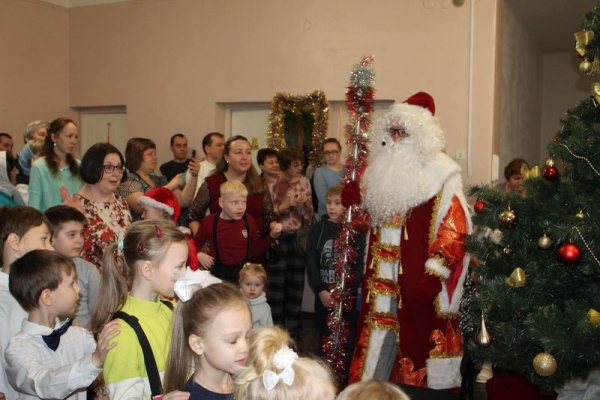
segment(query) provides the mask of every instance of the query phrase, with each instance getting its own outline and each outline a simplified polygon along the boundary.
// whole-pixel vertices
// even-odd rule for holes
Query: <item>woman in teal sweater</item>
[[[72,153],[76,148],[79,134],[77,126],[73,120],[65,118],[58,118],[50,123],[44,145],[42,157],[33,163],[30,174],[29,193],[28,205],[43,212],[50,207],[64,203],[61,193],[63,187],[71,197],[83,187],[83,182],[79,176],[79,161],[74,158]]]

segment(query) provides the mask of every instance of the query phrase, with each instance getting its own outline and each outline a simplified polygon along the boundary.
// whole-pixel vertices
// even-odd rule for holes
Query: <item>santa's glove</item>
[[[360,188],[358,182],[354,181],[350,181],[347,185],[345,185],[342,191],[341,197],[342,205],[347,208],[353,205],[357,205],[361,203],[361,197]]]
[[[439,278],[435,276],[429,274],[425,274],[419,279],[418,286],[418,301],[424,304],[432,304],[436,297],[440,292],[441,290],[441,282]]]

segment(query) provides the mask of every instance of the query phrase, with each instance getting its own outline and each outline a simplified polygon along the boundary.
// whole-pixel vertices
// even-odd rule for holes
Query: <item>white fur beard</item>
[[[365,191],[363,205],[369,212],[374,226],[380,226],[396,215],[406,215],[411,209],[427,200],[424,190],[423,173],[423,167],[413,146],[408,143],[394,143],[389,141],[386,146],[374,153],[371,162],[365,171],[362,182],[362,186]]]

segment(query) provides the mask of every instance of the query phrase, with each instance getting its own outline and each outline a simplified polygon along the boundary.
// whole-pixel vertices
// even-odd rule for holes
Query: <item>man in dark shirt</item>
[[[170,140],[170,148],[174,155],[174,159],[165,163],[160,166],[160,170],[163,175],[166,176],[169,181],[179,174],[186,172],[188,168],[188,164],[190,160],[187,156],[188,145],[186,137],[180,133],[175,133]]]

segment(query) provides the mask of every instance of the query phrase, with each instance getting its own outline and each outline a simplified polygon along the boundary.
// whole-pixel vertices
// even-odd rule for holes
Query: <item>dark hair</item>
[[[248,190],[249,195],[261,193],[264,193],[265,189],[263,180],[257,172],[252,162],[248,171],[247,171],[245,179],[243,183]],[[236,135],[231,137],[225,142],[223,156],[218,161],[215,170],[216,173],[224,173],[228,168],[228,164],[226,161],[224,156],[229,154],[231,150],[231,144],[236,141],[245,141],[250,145],[248,139],[240,135]]]
[[[34,208],[26,206],[4,206],[0,208],[0,238],[2,245],[0,248],[0,262],[1,264],[4,254],[4,245],[9,235],[12,233],[16,234],[19,238],[23,237],[28,231],[43,224],[47,226],[48,230],[52,235],[52,227],[46,216],[40,211]]]
[[[11,153],[6,152],[6,165],[7,175],[10,176],[10,172],[17,166],[17,161],[15,157],[10,154]]]
[[[156,149],[156,145],[152,140],[145,138],[133,138],[129,139],[126,145],[125,155],[126,165],[127,169],[132,172],[136,172],[141,165],[143,159],[143,155],[146,150],[151,149]]]
[[[58,205],[52,207],[45,211],[46,216],[52,225],[53,230],[58,231],[61,225],[72,221],[81,223],[85,226],[88,222],[87,217],[78,210],[76,208],[64,205]]]
[[[59,118],[52,121],[49,125],[47,130],[47,134],[45,138],[42,154],[45,158],[46,164],[53,175],[56,175],[59,171],[57,157],[54,152],[55,143],[52,139],[53,134],[54,135],[58,136],[67,124],[71,123],[77,127],[77,125],[73,120],[66,118]],[[66,161],[73,176],[79,176],[79,166],[72,154],[66,154]]]
[[[27,253],[22,257],[13,262],[11,266],[9,285],[9,291],[23,309],[28,312],[38,308],[40,296],[45,289],[56,290],[63,280],[65,275],[70,275],[75,269],[75,264],[70,258],[59,253],[49,250],[34,250]]]
[[[173,146],[175,138],[187,138],[181,133],[175,133],[170,139],[170,146]]]
[[[523,165],[529,166],[528,165],[528,164],[524,159],[520,158],[515,158],[506,165],[504,171],[504,175],[507,182],[509,180],[511,176],[521,174],[521,169]]]
[[[12,136],[9,134],[4,132],[0,132],[0,137],[6,137],[12,140]]]
[[[337,146],[339,151],[340,149],[341,151],[341,145],[338,139],[334,138],[328,138],[324,140],[322,144],[321,150],[323,150],[326,144],[331,143],[335,143]]]
[[[278,160],[281,170],[284,171],[288,170],[293,162],[296,161],[304,162],[304,158],[303,154],[299,149],[295,148],[286,148],[278,153]]]
[[[212,144],[213,137],[224,138],[223,134],[219,132],[211,132],[207,134],[203,137],[202,144],[202,148],[206,156],[206,152],[205,147],[207,146],[211,146]]]
[[[278,154],[276,150],[268,148],[261,148],[257,153],[257,163],[260,165],[264,165],[265,160],[269,157],[273,157],[277,158]]]
[[[81,161],[80,168],[80,176],[85,183],[92,184],[96,184],[102,179],[104,172],[104,160],[107,155],[112,154],[118,154],[121,165],[125,165],[124,157],[116,147],[108,143],[99,142],[93,145],[86,151]],[[124,171],[120,182],[125,182],[127,179],[127,173]]]

